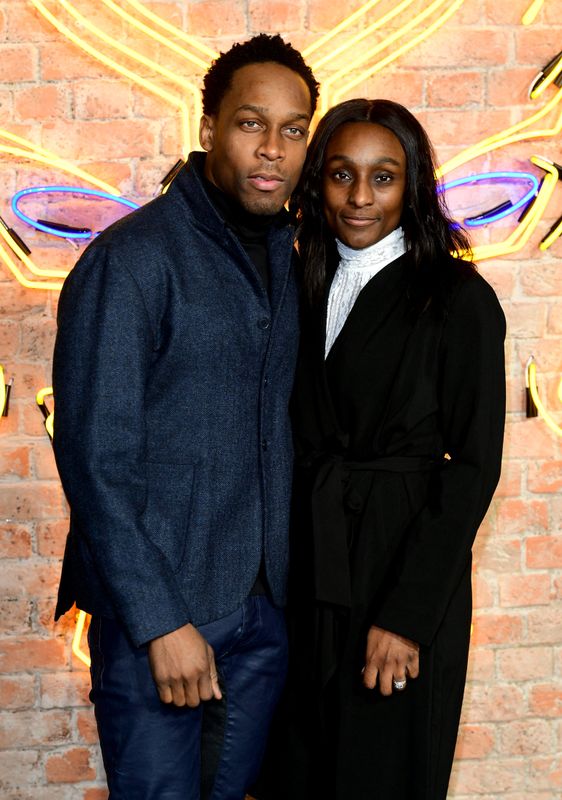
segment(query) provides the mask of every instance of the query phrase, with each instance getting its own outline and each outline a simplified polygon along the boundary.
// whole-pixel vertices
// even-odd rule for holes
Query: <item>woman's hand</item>
[[[366,651],[366,661],[363,673],[363,682],[366,688],[374,689],[378,681],[380,691],[382,695],[390,695],[393,690],[393,680],[406,682],[407,678],[416,678],[419,673],[419,645],[410,640],[375,626],[369,629]]]

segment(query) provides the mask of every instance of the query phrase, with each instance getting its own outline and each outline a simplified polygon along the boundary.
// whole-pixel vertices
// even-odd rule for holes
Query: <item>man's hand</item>
[[[191,623],[153,640],[149,643],[148,652],[150,668],[162,702],[182,706],[197,707],[201,701],[206,701],[212,698],[221,699],[222,695],[219,687],[213,649]]]
[[[393,688],[393,680],[404,681],[409,677],[416,678],[419,673],[419,645],[410,640],[375,626],[369,629],[366,651],[366,662],[363,674],[363,682],[366,688],[374,689],[378,679],[380,693],[384,695],[391,695]]]

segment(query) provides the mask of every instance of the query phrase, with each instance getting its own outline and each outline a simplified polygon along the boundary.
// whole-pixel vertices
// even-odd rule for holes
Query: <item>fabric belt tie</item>
[[[426,471],[436,464],[435,460],[425,457],[395,456],[381,457],[369,462],[345,461],[342,456],[332,455],[323,458],[317,470],[312,490],[311,504],[316,600],[348,608],[352,605],[347,532],[346,510],[357,512],[362,509],[362,497],[346,484],[352,472],[379,471],[401,473]]]

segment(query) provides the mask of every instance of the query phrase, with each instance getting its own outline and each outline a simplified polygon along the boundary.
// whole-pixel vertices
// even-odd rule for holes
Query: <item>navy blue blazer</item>
[[[269,232],[270,288],[268,297],[256,269],[207,196],[201,176],[204,154],[194,152],[167,192],[108,229],[88,247],[65,282],[60,299],[53,376],[56,407],[54,441],[56,461],[71,510],[71,524],[65,553],[56,618],[75,602],[84,611],[120,618],[137,646],[189,622],[200,625],[233,612],[249,594],[263,558],[274,603],[284,604],[288,553],[288,524],[292,454],[288,404],[294,374],[298,337],[297,293],[293,265],[293,229],[286,221]]]

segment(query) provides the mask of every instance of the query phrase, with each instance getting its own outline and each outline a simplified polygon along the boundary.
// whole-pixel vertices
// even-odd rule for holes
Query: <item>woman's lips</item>
[[[261,191],[270,192],[275,190],[281,186],[285,181],[280,176],[258,175],[253,175],[248,178],[251,185]]]
[[[370,225],[376,222],[377,218],[351,217],[343,217],[343,221],[347,224],[354,227],[365,227]]]

